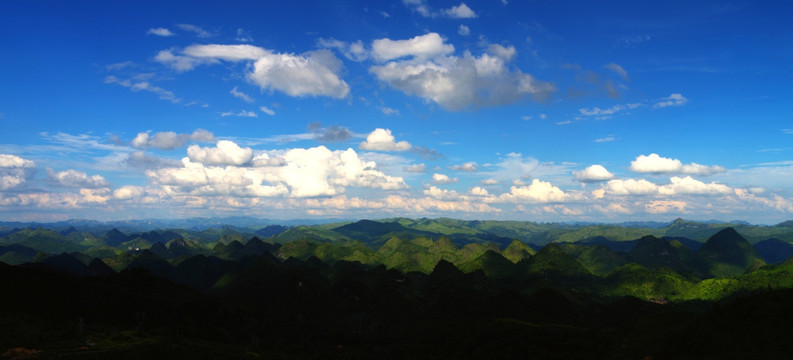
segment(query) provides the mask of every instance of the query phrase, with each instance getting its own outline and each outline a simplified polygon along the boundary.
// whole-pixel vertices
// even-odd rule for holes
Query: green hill
[[[733,229],[728,227],[720,231],[707,240],[707,242],[693,255],[694,266],[701,271],[708,275],[718,277],[723,277],[742,274],[751,269],[765,264],[760,256],[748,241]]]

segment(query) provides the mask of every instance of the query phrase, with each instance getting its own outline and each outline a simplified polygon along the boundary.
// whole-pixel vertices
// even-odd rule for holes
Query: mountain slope
[[[728,227],[720,231],[708,239],[707,242],[693,255],[694,266],[701,271],[710,276],[723,277],[743,274],[745,271],[761,266],[765,263],[757,252],[747,240],[732,228]]]

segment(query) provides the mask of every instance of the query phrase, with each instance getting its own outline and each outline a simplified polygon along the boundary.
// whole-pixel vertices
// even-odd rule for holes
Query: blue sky
[[[793,26],[789,20],[793,5],[786,2],[664,1],[469,1],[408,0],[388,2],[237,2],[59,1],[0,1],[0,220],[124,219],[246,215],[271,219],[421,217],[550,221],[604,221],[695,219],[745,220],[768,225],[793,218]]]

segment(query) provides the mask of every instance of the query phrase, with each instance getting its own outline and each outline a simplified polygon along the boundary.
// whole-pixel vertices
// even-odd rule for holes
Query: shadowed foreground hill
[[[459,358],[512,358],[530,353],[533,359],[596,358],[600,359],[663,358],[685,359],[708,358],[733,359],[781,356],[793,350],[793,345],[786,340],[793,309],[790,305],[790,290],[774,290],[740,296],[715,306],[706,302],[657,304],[630,297],[616,297],[606,302],[542,279],[514,284],[492,281],[485,271],[475,270],[467,274],[442,259],[429,274],[399,271],[342,261],[330,266],[316,259],[280,261],[269,255],[247,260],[229,271],[230,280],[206,294],[152,275],[140,267],[103,277],[81,278],[39,268],[0,265],[0,279],[6,291],[0,302],[0,354],[10,348],[37,349],[41,359],[75,356],[86,359],[275,358],[415,358],[436,359]],[[625,265],[608,277],[635,279],[636,270],[654,282],[652,272],[638,265]],[[210,264],[209,273],[224,267],[225,260],[196,257],[184,269],[199,269]],[[478,258],[483,264],[520,267],[490,250]],[[545,265],[565,253],[551,247]]]
[[[317,359],[352,358],[402,359],[493,358],[575,359],[708,358],[730,359],[779,357],[793,351],[793,344],[784,340],[793,312],[788,302],[793,281],[793,260],[766,266],[744,236],[732,228],[721,228],[694,252],[683,241],[649,235],[609,248],[610,240],[551,243],[536,252],[520,239],[501,243],[456,243],[465,236],[478,237],[486,223],[474,222],[395,219],[374,233],[371,243],[348,238],[377,227],[379,222],[362,222],[318,228],[291,228],[275,235],[321,234],[346,225],[346,236],[333,232],[334,239],[302,238],[280,244],[279,239],[239,238],[239,234],[211,243],[155,232],[144,236],[155,241],[141,250],[123,251],[100,246],[101,260],[80,253],[34,254],[31,264],[12,266],[0,263],[0,355],[10,348],[39,349],[38,358],[128,359],[229,358]],[[27,251],[18,231],[13,243],[0,247],[6,254]],[[59,232],[32,231],[32,235],[48,234],[54,242],[66,241]],[[431,229],[458,235],[433,237],[422,236]],[[108,239],[122,240],[123,232],[110,230]],[[136,234],[131,241],[150,241]],[[680,232],[690,225],[678,221]],[[696,228],[708,233],[715,227]]]

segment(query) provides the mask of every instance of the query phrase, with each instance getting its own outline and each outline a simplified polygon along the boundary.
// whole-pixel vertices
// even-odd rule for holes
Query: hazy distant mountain
[[[793,257],[793,244],[777,239],[773,238],[755,243],[754,247],[760,256],[764,259],[766,263],[773,264],[779,264],[792,257]]]

